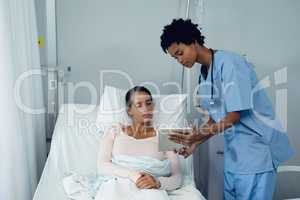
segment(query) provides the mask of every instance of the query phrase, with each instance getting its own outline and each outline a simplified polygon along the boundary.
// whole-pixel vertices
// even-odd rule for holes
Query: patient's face
[[[179,43],[179,44],[175,42],[176,43],[171,44],[169,48],[167,50],[169,54],[173,57],[186,68],[192,68],[195,63],[197,59],[197,54],[196,45],[193,43],[189,45],[183,44],[184,43]]]
[[[154,107],[153,100],[152,101],[150,95],[144,92],[136,92],[132,95],[131,100],[131,105],[128,110],[129,117],[130,115],[134,121],[138,123],[151,123],[153,118],[153,111]]]

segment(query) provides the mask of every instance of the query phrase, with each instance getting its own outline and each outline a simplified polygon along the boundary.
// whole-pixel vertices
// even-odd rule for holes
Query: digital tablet
[[[192,128],[159,128],[158,131],[159,138],[158,145],[158,149],[160,152],[167,151],[172,151],[175,149],[177,150],[184,146],[184,145],[176,143],[170,140],[169,139],[169,134],[173,133],[171,132],[176,132],[184,134],[188,134],[192,132]]]

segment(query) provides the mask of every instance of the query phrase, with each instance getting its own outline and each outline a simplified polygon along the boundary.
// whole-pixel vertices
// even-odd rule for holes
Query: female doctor
[[[186,68],[192,68],[196,62],[201,64],[201,68],[199,78],[199,84],[200,106],[208,111],[210,116],[208,122],[199,129],[194,129],[192,134],[186,135],[178,133],[173,133],[168,138],[174,141],[186,145],[186,147],[180,149],[178,153],[186,157],[193,153],[197,146],[217,134],[223,133],[225,142],[224,149],[224,199],[262,199],[267,200],[272,198],[276,183],[276,170],[278,165],[290,158],[293,153],[286,134],[273,126],[275,123],[269,123],[275,121],[275,117],[271,103],[266,94],[265,90],[260,87],[255,73],[251,65],[240,55],[227,51],[210,49],[204,46],[204,37],[201,33],[196,24],[193,24],[190,20],[174,19],[172,23],[164,27],[161,37],[161,46],[164,52],[169,54]]]

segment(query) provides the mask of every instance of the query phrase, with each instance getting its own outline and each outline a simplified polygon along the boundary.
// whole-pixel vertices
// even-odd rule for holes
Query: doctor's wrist
[[[214,130],[213,126],[211,126],[213,125],[204,127],[200,130],[200,134],[208,137],[209,136],[215,135],[216,133]]]

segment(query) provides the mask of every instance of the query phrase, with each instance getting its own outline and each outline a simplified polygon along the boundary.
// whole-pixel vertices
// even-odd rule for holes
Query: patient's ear
[[[132,114],[131,107],[127,107],[126,109],[127,113],[131,118],[132,116]]]

